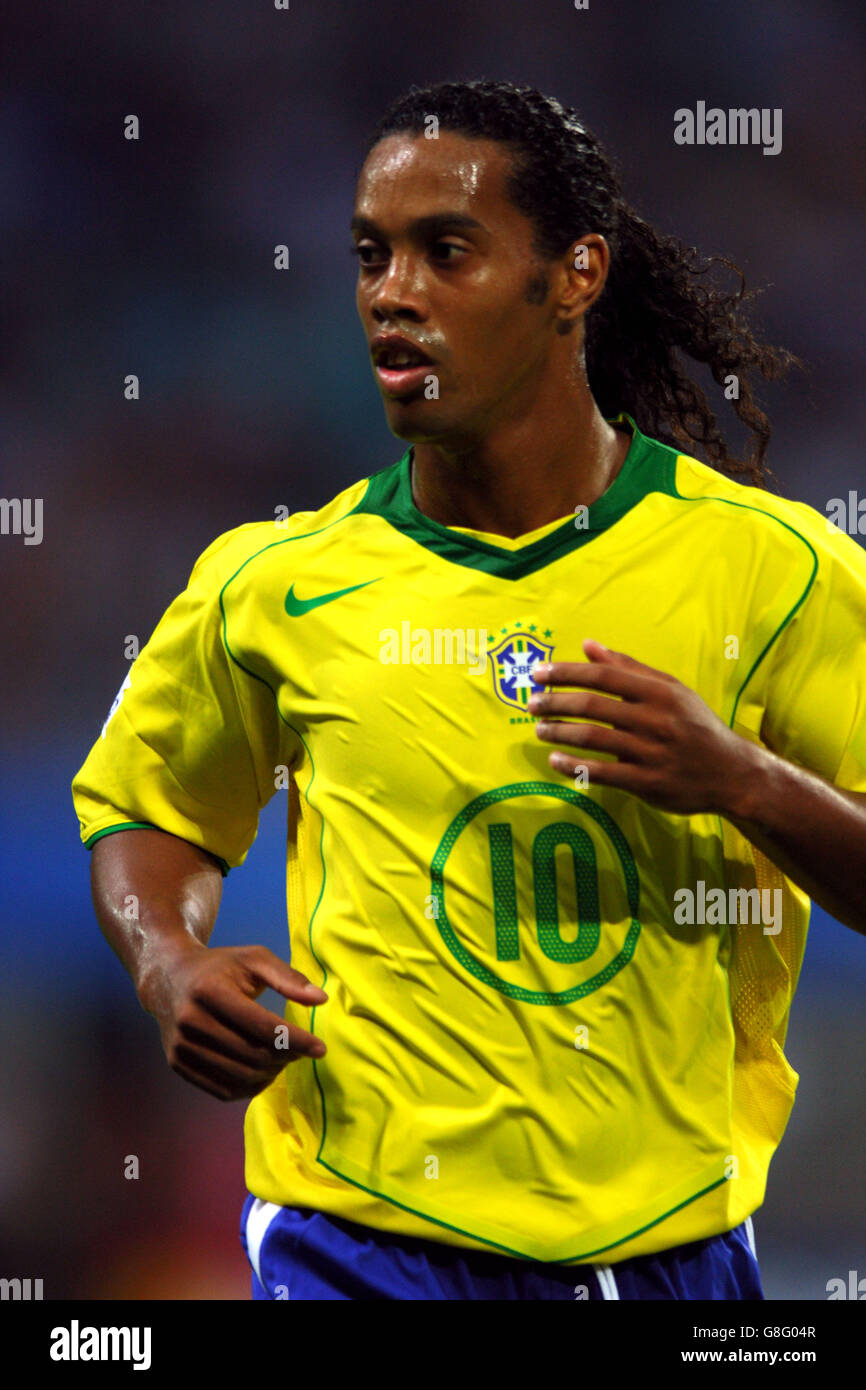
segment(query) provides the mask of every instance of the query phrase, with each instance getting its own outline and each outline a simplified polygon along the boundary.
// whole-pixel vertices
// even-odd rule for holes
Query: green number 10
[[[600,932],[598,874],[595,852],[590,836],[575,823],[561,821],[544,827],[534,836],[532,858],[537,938],[542,951],[549,959],[559,962],[585,961],[598,947]],[[507,822],[488,825],[497,958],[501,961],[520,959],[518,927],[516,883],[511,825]],[[572,853],[578,904],[578,932],[575,940],[565,941],[560,932],[555,851],[562,844],[569,846]]]

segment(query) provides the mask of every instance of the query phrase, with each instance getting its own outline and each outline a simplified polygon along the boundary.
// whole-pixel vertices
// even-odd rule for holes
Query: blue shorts
[[[278,1206],[248,1195],[243,1207],[240,1238],[252,1269],[252,1299],[350,1300],[355,1299],[446,1300],[560,1299],[565,1300],[760,1300],[764,1298],[754,1246],[751,1220],[724,1234],[613,1264],[558,1265],[535,1262],[491,1252],[475,1251],[421,1238],[398,1236],[305,1208]]]

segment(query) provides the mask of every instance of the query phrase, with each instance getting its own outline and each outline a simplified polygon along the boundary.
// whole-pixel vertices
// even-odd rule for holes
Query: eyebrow
[[[415,219],[409,225],[408,231],[428,237],[448,230],[463,229],[483,229],[482,223],[466,214],[454,211],[426,215]],[[359,233],[383,240],[386,239],[382,230],[373,219],[361,215],[357,215],[352,218],[350,226],[352,232]]]

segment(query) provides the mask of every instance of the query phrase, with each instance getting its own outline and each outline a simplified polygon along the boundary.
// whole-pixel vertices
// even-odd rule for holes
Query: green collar
[[[519,579],[541,568],[591,540],[614,523],[652,491],[674,492],[675,451],[641,434],[630,414],[623,412],[607,421],[612,424],[627,421],[631,428],[632,440],[620,471],[608,489],[588,509],[582,527],[570,519],[537,541],[515,550],[497,546],[449,528],[424,515],[413,502],[411,486],[411,445],[396,463],[372,475],[364,495],[352,512],[376,514],[419,544],[449,561],[510,579]]]

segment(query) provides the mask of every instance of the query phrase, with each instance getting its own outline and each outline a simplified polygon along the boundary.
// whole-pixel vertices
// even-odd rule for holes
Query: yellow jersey
[[[754,489],[643,435],[627,414],[618,416],[632,440],[620,472],[595,504],[514,540],[434,522],[412,502],[411,454],[343,491],[320,510],[241,526],[214,540],[134,663],[109,717],[72,786],[84,844],[129,826],[151,825],[209,850],[228,870],[243,863],[255,839],[260,808],[287,790],[287,901],[292,963],[330,994],[313,1012],[288,1002],[285,1017],[325,1039],[327,1055],[288,1066],[247,1108],[245,1129],[249,1191],[270,1203],[306,1206],[381,1230],[552,1263],[622,1260],[720,1233],[741,1223],[763,1200],[769,1163],[787,1123],[798,1079],[782,1049],[805,946],[809,898],[718,814],[671,815],[620,789],[575,783],[552,770],[527,708],[536,659],[585,661],[581,641],[590,637],[679,678],[736,732],[848,789],[866,792],[866,555],[812,507]]]

